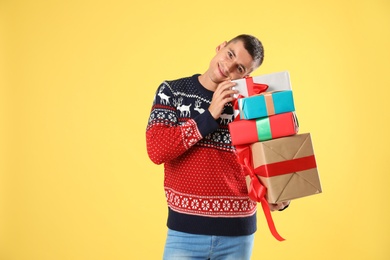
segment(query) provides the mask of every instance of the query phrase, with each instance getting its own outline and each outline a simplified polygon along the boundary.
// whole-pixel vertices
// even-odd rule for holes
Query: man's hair
[[[255,37],[251,35],[243,34],[242,34],[235,37],[228,42],[228,44],[232,42],[241,41],[242,41],[245,48],[251,56],[253,58],[254,62],[255,68],[259,67],[262,63],[264,58],[264,49],[262,44],[260,40]]]

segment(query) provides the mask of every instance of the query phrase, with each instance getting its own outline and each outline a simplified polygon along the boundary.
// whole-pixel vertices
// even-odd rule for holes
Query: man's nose
[[[226,68],[229,73],[233,72],[233,71],[235,67],[235,63],[232,61],[228,61],[226,64]]]

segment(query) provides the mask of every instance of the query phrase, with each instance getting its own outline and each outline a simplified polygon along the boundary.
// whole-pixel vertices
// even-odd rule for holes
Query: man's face
[[[254,62],[252,58],[248,52],[243,45],[242,41],[236,41],[228,44],[225,42],[220,45],[216,48],[217,53],[211,61],[209,69],[210,77],[213,82],[218,83],[228,80],[232,80],[242,78],[250,74],[254,69]]]

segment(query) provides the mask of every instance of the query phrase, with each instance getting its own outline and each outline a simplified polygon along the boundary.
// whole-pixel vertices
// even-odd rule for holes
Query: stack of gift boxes
[[[239,115],[236,120],[229,124],[232,143],[236,148],[239,162],[245,167],[249,195],[254,200],[261,202],[261,195],[268,203],[277,203],[287,201],[322,192],[313,149],[310,133],[298,134],[298,125],[293,96],[293,92],[290,85],[288,72],[270,74],[238,81],[238,90],[242,96],[237,100]],[[260,84],[269,86],[266,92],[258,94],[255,87]],[[253,181],[259,181],[260,185],[254,185]],[[264,91],[264,87],[258,88]],[[263,190],[262,194],[259,189]]]

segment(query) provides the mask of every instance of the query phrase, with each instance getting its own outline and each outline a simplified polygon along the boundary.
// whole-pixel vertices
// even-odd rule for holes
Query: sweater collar
[[[200,74],[196,74],[192,76],[192,81],[193,83],[200,92],[211,99],[213,95],[214,92],[207,89],[200,83],[199,78]]]

